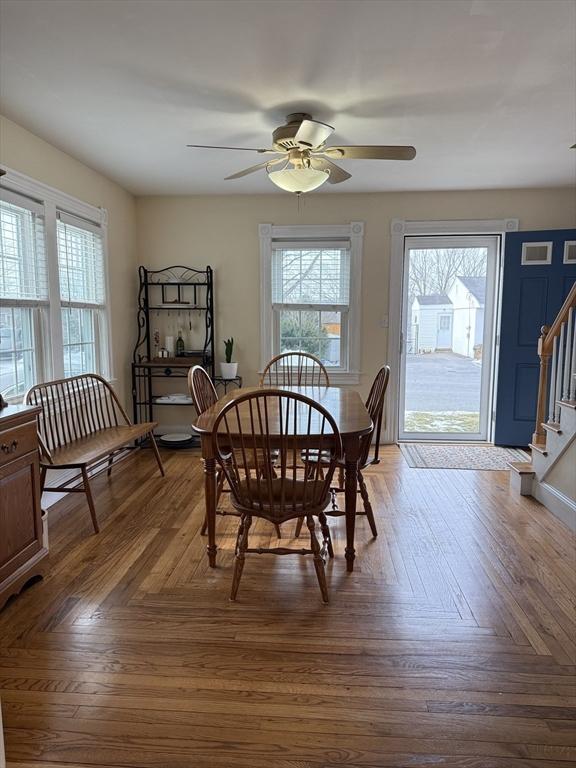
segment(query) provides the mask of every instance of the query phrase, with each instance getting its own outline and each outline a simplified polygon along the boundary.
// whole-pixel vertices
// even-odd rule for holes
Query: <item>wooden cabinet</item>
[[[48,553],[46,520],[42,517],[41,504],[40,475],[36,418],[41,409],[30,406],[9,406],[0,411],[0,610],[11,595],[16,594],[32,577],[41,574],[41,563]]]

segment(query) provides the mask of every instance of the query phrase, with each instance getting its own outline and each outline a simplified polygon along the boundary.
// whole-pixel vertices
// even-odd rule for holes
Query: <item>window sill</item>
[[[360,373],[355,371],[344,372],[344,371],[331,373],[328,369],[328,374],[331,385],[356,385],[360,383]]]
[[[356,371],[343,371],[331,372],[328,368],[327,371],[331,386],[347,385],[351,386],[360,384],[360,372]],[[259,376],[262,376],[263,370],[258,371]]]

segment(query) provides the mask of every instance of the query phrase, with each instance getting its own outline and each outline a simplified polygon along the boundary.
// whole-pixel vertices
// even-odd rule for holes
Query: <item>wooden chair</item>
[[[136,448],[135,442],[147,437],[150,441],[161,475],[165,475],[163,465],[153,434],[154,422],[133,425],[108,382],[97,374],[84,374],[33,386],[23,400],[28,404],[41,406],[42,410],[38,418],[38,433],[41,450],[41,490],[59,492],[82,492],[86,495],[95,533],[100,532],[89,480],[106,469],[109,476],[114,464]],[[47,470],[79,470],[59,485],[51,487],[46,486]]]
[[[198,414],[202,413],[216,403],[219,398],[213,383],[205,369],[201,365],[196,365],[189,370],[188,375],[188,382],[190,395],[195,404]],[[224,482],[225,478],[223,472],[218,472],[216,492],[216,503],[217,506],[224,488]],[[201,530],[201,536],[206,535],[207,529],[207,518],[205,517]],[[277,537],[281,539],[281,532],[279,526],[275,525]],[[227,514],[225,511],[217,508],[217,514],[224,516]]]
[[[363,474],[363,470],[376,461],[370,455],[373,431],[361,438],[358,478],[358,489],[365,509],[357,511],[357,515],[366,514],[374,538],[378,535],[373,511]],[[390,367],[386,365],[380,368],[374,380],[366,403],[366,407],[369,413],[376,431],[377,441],[379,438],[385,397],[390,375]],[[332,507],[327,513],[331,516],[342,516],[345,512],[339,509],[336,503],[336,493],[344,490],[344,463],[339,461],[338,470],[338,486],[332,489],[333,493]],[[326,459],[322,454],[311,454],[308,460],[307,468],[310,472],[310,466],[319,463],[324,466]],[[304,519],[300,518],[297,523],[295,537],[299,537]],[[333,550],[328,553],[333,557]],[[317,462],[320,455],[321,461]]]
[[[230,600],[236,599],[246,555],[250,553],[299,554],[312,554],[318,581],[324,602],[328,602],[328,592],[324,568],[326,553],[330,546],[330,534],[324,510],[331,498],[330,487],[333,473],[342,455],[342,443],[338,428],[332,416],[313,400],[295,393],[270,389],[248,393],[228,403],[215,420],[212,439],[214,454],[230,485],[232,504],[241,516],[237,539],[235,567]],[[249,548],[248,537],[253,518],[262,518],[276,524],[304,517],[310,532],[311,549]],[[298,473],[297,466],[301,451],[308,455],[313,450],[326,458],[321,467],[319,462],[307,473]],[[257,472],[261,461],[267,466],[272,463],[273,451],[279,451],[275,474]],[[321,548],[315,533],[315,516],[319,518],[324,542]]]
[[[329,377],[325,367],[319,359],[313,355],[303,352],[286,352],[272,358],[266,366],[260,379],[260,387],[289,386],[330,386]]]
[[[219,398],[211,378],[202,366],[197,365],[189,369],[188,378],[189,391],[196,408],[198,414],[202,413],[217,402]]]

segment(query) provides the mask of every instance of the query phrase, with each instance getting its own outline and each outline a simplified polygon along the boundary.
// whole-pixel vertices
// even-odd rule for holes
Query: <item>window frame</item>
[[[46,360],[45,350],[46,342],[49,338],[48,316],[49,310],[49,301],[47,267],[47,259],[45,251],[45,224],[43,207],[35,200],[7,188],[2,183],[2,191],[6,193],[3,198],[6,203],[29,212],[42,219],[42,239],[43,257],[46,264],[46,296],[32,296],[4,298],[0,299],[2,310],[9,310],[12,316],[12,327],[14,323],[14,312],[19,310],[29,313],[29,321],[33,344],[32,348],[19,349],[13,337],[13,345],[7,354],[14,356],[21,352],[32,352],[33,363],[35,376],[44,371],[51,360]],[[8,402],[19,402],[22,395],[21,393],[14,395],[3,395]],[[25,269],[30,269],[33,265],[30,260],[30,254],[25,253]],[[16,364],[13,358],[12,363]]]
[[[62,300],[60,293],[57,230],[58,213],[67,214],[79,220],[79,225],[85,224],[87,229],[98,232],[101,237],[104,276],[103,281],[104,300],[102,305],[85,305],[91,309],[96,309],[102,314],[105,327],[101,330],[95,321],[95,352],[98,356],[98,372],[110,382],[114,382],[110,311],[110,290],[108,248],[108,218],[106,209],[93,206],[23,174],[3,166],[5,173],[1,180],[2,189],[29,200],[42,208],[44,220],[44,244],[48,278],[48,298],[40,308],[43,316],[34,324],[39,336],[35,339],[36,345],[37,382],[64,378],[63,311],[66,307],[77,303]],[[5,306],[31,306],[30,302],[26,300],[2,300]],[[8,402],[20,402],[22,398],[18,395],[8,398]]]
[[[277,241],[300,242],[304,245],[313,245],[315,241],[339,241],[346,240],[350,242],[350,271],[349,302],[347,311],[341,314],[341,351],[347,365],[327,369],[332,384],[358,384],[360,380],[361,342],[361,283],[364,222],[355,221],[342,225],[297,225],[277,226],[270,224],[259,224],[261,272],[261,371],[277,352],[279,345],[279,308],[272,303],[272,254]],[[301,309],[315,311],[331,311],[331,305],[292,305],[294,310]]]

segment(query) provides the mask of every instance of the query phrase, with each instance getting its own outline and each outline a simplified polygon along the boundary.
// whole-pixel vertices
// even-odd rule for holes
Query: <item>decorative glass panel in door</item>
[[[489,439],[494,335],[494,303],[498,241],[496,236],[441,236],[435,237],[414,237],[406,239],[403,289],[403,338],[401,358],[399,432],[400,440],[460,440],[481,441]]]

